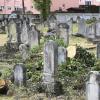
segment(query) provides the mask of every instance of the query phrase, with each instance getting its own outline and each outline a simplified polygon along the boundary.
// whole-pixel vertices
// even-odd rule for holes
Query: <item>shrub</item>
[[[89,24],[91,24],[95,22],[96,20],[96,18],[94,17],[90,19],[87,19],[86,23]]]
[[[88,67],[93,67],[95,63],[96,60],[94,55],[86,51],[87,50],[83,48],[78,46],[76,52],[75,59],[77,59],[81,64],[85,64],[87,68]]]
[[[93,69],[93,68],[95,64],[96,60],[94,56],[94,55],[91,54],[86,51],[86,49],[84,49],[81,47],[77,47],[76,56],[73,58],[68,58],[66,62],[59,66],[58,71],[58,75],[61,82],[63,83],[64,89],[64,90],[66,89],[67,91],[69,87],[70,88],[73,90],[84,90],[86,78],[89,70],[92,69]]]

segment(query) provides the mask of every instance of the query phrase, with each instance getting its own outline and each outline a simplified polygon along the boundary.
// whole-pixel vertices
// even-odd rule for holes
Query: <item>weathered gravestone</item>
[[[29,50],[29,46],[26,44],[20,44],[19,46],[19,50],[23,61],[25,61],[30,57]]]
[[[87,26],[86,31],[86,35],[87,33],[86,37],[89,39],[93,40],[95,37],[95,24],[90,24],[92,25]]]
[[[6,32],[8,35],[7,47],[7,51],[14,52],[16,52],[18,49],[18,36],[17,29],[17,25],[15,21],[16,20],[11,19],[8,24],[5,28]]]
[[[26,69],[24,65],[22,64],[16,64],[14,67],[14,84],[17,86],[25,86],[26,84]]]
[[[67,52],[66,48],[62,47],[58,47],[58,64],[62,64],[62,63],[66,62],[67,56]]]
[[[29,38],[28,34],[30,26],[29,25],[25,19],[23,22],[21,34],[21,42],[24,44],[28,44],[29,42]]]
[[[17,38],[18,44],[21,44],[21,36],[22,24],[22,20],[20,19],[16,19],[16,23],[17,35],[18,33]]]
[[[8,42],[11,43],[17,43],[18,42],[17,39],[17,34],[18,36],[16,28],[16,22],[15,24],[14,20],[10,20],[9,24],[8,25],[8,38],[9,38]]]
[[[52,41],[54,40],[49,40],[49,41],[45,43],[44,52],[44,62],[43,77],[43,83],[46,88],[46,91],[52,93],[58,94],[58,95],[62,92],[60,87],[58,87],[60,86],[56,84],[58,80],[57,79],[57,75],[58,61],[58,47],[56,43],[57,42]]]
[[[69,43],[69,25],[65,23],[61,23],[58,25],[59,29],[59,38],[63,39],[65,45],[68,45]]]
[[[38,46],[40,42],[40,33],[36,28],[35,26],[31,26],[29,33],[29,42],[30,48],[33,48],[34,46]]]
[[[100,100],[100,73],[97,71],[91,71],[89,75],[89,78],[87,82],[86,83],[86,100]]]
[[[98,42],[97,45],[97,59],[100,59],[100,42]]]
[[[96,28],[95,26],[96,30],[96,37],[99,37],[100,39],[100,21],[99,21],[97,22],[96,23]]]
[[[54,15],[50,15],[47,20],[48,24],[49,24],[49,28],[52,29],[56,29],[57,24],[57,20],[55,16]]]
[[[85,32],[86,34],[86,24],[84,19],[80,19],[78,22],[78,34],[81,34],[82,36],[86,36]]]

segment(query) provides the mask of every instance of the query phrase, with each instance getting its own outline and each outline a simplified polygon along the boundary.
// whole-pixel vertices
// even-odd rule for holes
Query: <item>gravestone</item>
[[[26,69],[24,65],[22,64],[16,64],[14,67],[14,84],[17,86],[25,86],[26,84]]]
[[[16,19],[16,23],[17,35],[18,33],[17,37],[18,43],[21,44],[21,36],[22,24],[22,20],[20,19]]]
[[[49,23],[49,28],[52,29],[56,29],[57,23],[57,21],[56,16],[52,15],[50,15],[47,20],[48,25]]]
[[[96,23],[96,28],[95,26],[96,30],[96,37],[99,37],[100,39],[100,21],[99,21],[97,22]]]
[[[29,48],[28,44],[20,44],[19,46],[19,50],[23,61],[26,61],[30,56],[29,52]]]
[[[34,46],[38,46],[40,42],[40,33],[36,28],[35,26],[31,26],[29,33],[29,42],[30,48],[33,48]]]
[[[84,19],[80,19],[78,22],[78,34],[81,34],[82,36],[86,36],[85,32],[86,34],[86,24]]]
[[[66,48],[62,47],[58,47],[58,64],[62,64],[62,63],[66,62],[67,56],[67,52]]]
[[[86,38],[93,39],[95,38],[95,24],[90,24],[92,25],[87,26],[86,33],[88,34],[86,36],[88,37]]]
[[[17,34],[18,36],[16,28],[16,22],[15,24],[14,20],[10,20],[9,24],[8,25],[8,35],[9,39],[8,42],[11,43],[17,43],[18,42],[17,39]]]
[[[8,52],[16,52],[18,49],[18,36],[17,29],[17,25],[15,21],[16,20],[11,19],[11,21],[10,19],[8,25],[5,26],[5,30],[8,36],[7,47],[8,48],[6,48]]]
[[[69,43],[69,25],[65,23],[61,23],[58,25],[59,29],[59,38],[63,39],[65,45],[68,45]]]
[[[87,82],[86,83],[86,100],[100,100],[100,73],[97,71],[91,71],[89,75],[89,78]]]
[[[26,20],[24,20],[22,25],[21,38],[21,43],[26,44],[30,43],[29,42],[29,38],[28,34],[30,26],[29,25]]]
[[[52,41],[54,40],[49,40],[49,41],[45,43],[44,50],[44,61],[43,76],[43,83],[46,88],[46,91],[52,93],[62,92],[61,91],[60,89],[59,91],[59,86],[56,84],[57,80],[57,75],[58,61],[58,47],[56,43],[57,42]]]
[[[97,59],[100,59],[100,42],[98,43],[97,44]]]

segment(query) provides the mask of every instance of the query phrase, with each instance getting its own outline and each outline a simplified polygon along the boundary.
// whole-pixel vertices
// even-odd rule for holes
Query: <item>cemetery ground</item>
[[[8,83],[10,88],[9,87],[9,92],[7,96],[3,95],[0,96],[0,100],[47,100],[51,98],[53,98],[50,100],[85,100],[85,87],[86,77],[89,71],[95,68],[95,65],[97,67],[97,71],[98,69],[99,62],[95,63],[91,63],[96,61],[95,60],[94,56],[91,56],[91,53],[94,54],[96,57],[96,45],[84,38],[75,36],[71,35],[73,36],[70,36],[69,43],[68,57],[70,57],[72,58],[67,60],[69,60],[69,64],[67,63],[68,66],[66,68],[66,64],[62,64],[62,66],[59,66],[59,72],[58,77],[59,75],[59,80],[62,82],[64,90],[64,94],[61,96],[56,97],[52,97],[49,95],[47,99],[46,94],[42,93],[41,92],[42,90],[40,86],[39,82],[41,78],[41,74],[43,63],[43,57],[42,59],[43,53],[43,39],[41,39],[41,44],[40,46],[33,49],[32,48],[32,52],[31,59],[30,59],[25,62],[25,66],[27,66],[27,87],[29,88],[19,88],[19,89],[16,87],[10,82]],[[19,53],[17,53],[8,59],[3,61],[1,59],[0,64],[0,70],[2,74],[1,77],[1,79],[5,79],[9,80],[9,76],[11,75],[13,69],[12,65],[13,66],[16,64],[14,63],[19,63],[21,60]],[[0,34],[0,46],[3,46],[6,41],[7,37],[6,34]],[[81,46],[82,48],[79,47],[78,49],[80,54],[80,56],[79,55],[75,56],[77,53],[76,46]],[[87,62],[83,60],[84,59],[86,59],[88,56],[88,59],[86,60],[91,59]],[[85,47],[86,51],[84,49],[81,49]],[[89,53],[90,51],[90,54],[86,52],[87,50]],[[33,84],[33,86],[32,86],[29,84]],[[41,93],[37,92],[37,91],[41,91],[39,92]],[[82,56],[85,55],[85,57]],[[80,57],[83,57],[82,59]],[[81,62],[84,61],[84,63]],[[79,58],[76,57],[78,56]],[[94,64],[97,64],[97,66],[96,65]],[[61,44],[60,42],[59,44]],[[93,64],[94,66],[92,66]],[[91,66],[88,66],[89,65]]]
[[[7,34],[0,34],[0,46],[3,46],[7,41]]]

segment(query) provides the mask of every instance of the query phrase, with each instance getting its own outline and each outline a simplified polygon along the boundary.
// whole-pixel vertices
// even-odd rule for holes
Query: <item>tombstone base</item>
[[[43,83],[44,89],[45,87],[45,91],[47,95],[47,96],[52,95],[58,96],[63,94],[64,93],[62,88],[62,84],[58,81],[55,82],[53,83],[54,82],[50,83]]]

